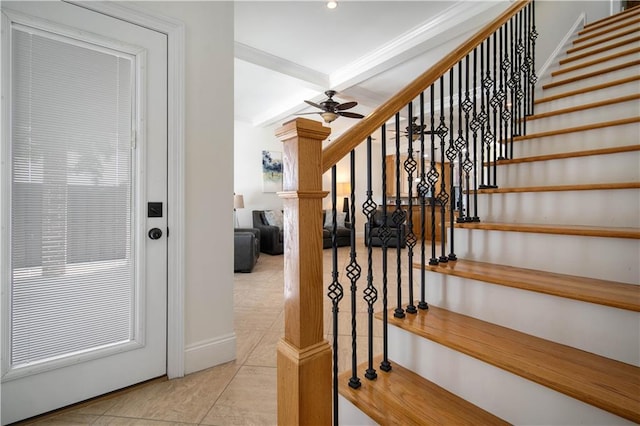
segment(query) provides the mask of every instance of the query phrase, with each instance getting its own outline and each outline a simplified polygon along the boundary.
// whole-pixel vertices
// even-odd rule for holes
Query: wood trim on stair
[[[640,189],[640,182],[623,182],[619,183],[608,183],[586,184],[560,185],[539,186],[521,187],[509,187],[487,188],[479,189],[475,192],[479,194],[518,193],[531,192],[549,192],[572,191],[597,190],[609,190],[632,189]],[[474,191],[470,191],[472,194]]]
[[[542,132],[534,133],[526,135],[514,137],[513,140],[515,142],[544,137],[566,134],[571,133],[591,130],[615,126],[637,123],[640,122],[640,117],[631,117],[622,119],[579,126]]]
[[[441,263],[437,265],[425,265],[425,269],[434,272],[496,284],[581,301],[633,311],[640,312],[640,286],[631,284],[549,272],[488,263],[469,260],[460,259],[454,262]],[[414,263],[414,268],[420,268],[420,263]]]
[[[599,76],[624,69],[640,65],[640,60],[635,60],[633,61],[627,62],[598,70],[584,74],[577,75],[563,80],[560,80],[543,85],[543,89],[548,89],[590,78]]]
[[[575,106],[563,109],[551,111],[545,113],[535,114],[522,119],[528,122],[533,120],[577,112],[595,108],[617,104],[640,99],[640,93],[620,97],[607,99],[601,101],[585,104]]]
[[[588,40],[594,38],[623,29],[628,27],[632,27],[640,22],[640,18],[638,18],[633,20],[609,27],[609,26],[601,31],[592,32],[595,30],[588,31],[588,34],[581,37],[577,40]],[[609,23],[612,24],[614,23]]]
[[[609,81],[599,84],[566,92],[550,96],[539,98],[534,101],[535,105],[560,99],[574,96],[599,90],[610,88],[615,86],[629,83],[640,80],[640,75],[633,76],[627,77],[621,79]]]
[[[635,7],[627,9],[616,14],[611,16],[605,17],[590,23],[585,24],[584,27],[578,34],[584,34],[596,30],[605,26],[610,25],[633,16],[640,14],[640,6],[635,6]]]
[[[360,389],[353,389],[347,385],[352,372],[342,373],[338,380],[339,393],[380,425],[398,425],[409,426],[446,424],[457,425],[463,424],[500,425],[508,425],[509,423],[459,397],[443,388],[394,362],[393,370],[389,372],[380,372],[375,380],[363,380]],[[373,359],[376,365],[380,364],[382,357],[378,356]],[[358,369],[363,371],[367,368],[367,364],[361,364]]]
[[[581,157],[596,155],[603,155],[621,153],[625,152],[640,151],[640,145],[628,145],[626,146],[619,146],[607,148],[571,152],[567,152],[535,156],[523,157],[512,159],[508,159],[498,160],[497,165],[505,165],[523,163],[561,159]]]
[[[563,68],[551,73],[551,77],[555,77],[559,75],[586,68],[595,65],[626,56],[635,54],[640,52],[640,47],[636,47],[622,52],[617,53],[590,61],[585,62],[572,66]]]
[[[622,40],[618,42],[614,43],[592,50],[579,54],[562,59],[559,62],[560,65],[564,65],[571,62],[585,58],[592,55],[602,53],[618,47],[620,47],[640,41],[640,36],[639,36],[628,39]],[[571,53],[569,49],[566,53]]]
[[[567,50],[566,54],[572,53],[604,43],[638,32],[640,30],[637,28],[631,28],[627,30],[616,34],[614,34],[609,36],[589,43],[581,44]],[[574,41],[574,44],[578,43],[585,40],[577,39],[579,40]]]
[[[640,422],[640,368],[577,349],[442,309],[432,305],[428,310],[399,319],[389,314],[389,324],[393,325],[532,381],[635,422]]]
[[[516,232],[539,233],[548,234],[582,236],[612,238],[640,239],[640,228],[625,228],[603,227],[588,226],[566,225],[540,224],[499,223],[481,222],[468,222],[466,223],[456,223],[454,227],[458,228],[501,231]]]
[[[608,42],[612,40],[632,34],[638,31],[638,28],[629,28],[629,29],[615,34],[611,34],[610,36],[602,38],[593,42],[581,45],[580,43],[583,43],[591,38],[584,37],[573,41],[574,47],[573,46],[574,52],[582,49],[586,49],[590,47],[596,46],[596,45]]]

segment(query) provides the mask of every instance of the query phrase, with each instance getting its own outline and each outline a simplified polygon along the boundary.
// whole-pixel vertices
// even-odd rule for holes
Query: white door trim
[[[118,2],[91,1],[87,2],[69,1],[67,2],[166,34],[168,42],[168,130],[168,198],[166,211],[170,212],[167,225],[170,231],[167,240],[168,248],[167,271],[167,375],[170,379],[184,376],[185,369],[184,364],[185,338],[184,322],[185,301],[184,293],[185,275],[184,265],[185,205],[184,147],[185,133],[185,24],[174,19],[159,15],[135,6]]]

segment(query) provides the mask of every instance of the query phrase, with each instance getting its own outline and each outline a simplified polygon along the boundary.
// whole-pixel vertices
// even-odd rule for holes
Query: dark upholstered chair
[[[235,228],[234,233],[234,272],[251,272],[253,269],[258,259],[260,252],[260,230],[253,228]]]
[[[380,236],[380,231],[384,223],[382,211],[377,209],[374,216],[371,226],[368,221],[365,224],[365,245],[369,245],[369,234],[371,237],[371,246],[375,246],[379,247],[382,246],[382,240]],[[394,224],[392,217],[392,212],[388,212],[386,218],[386,222],[389,228],[390,236],[386,247],[397,247],[398,242],[403,249],[406,245],[406,225],[403,224],[399,227]]]
[[[283,253],[283,232],[278,227],[269,225],[265,217],[263,210],[255,210],[252,212],[253,218],[253,227],[261,230],[260,247],[260,251],[270,254],[275,255]],[[337,232],[337,246],[348,246],[350,243],[350,224],[345,222],[345,227],[338,227]],[[323,239],[323,248],[327,248],[331,247],[331,227],[323,227],[322,233]],[[323,225],[325,222],[326,212],[323,212]]]
[[[276,226],[269,225],[265,217],[264,210],[253,210],[252,215],[253,223],[253,227],[259,229],[261,234],[260,239],[260,251],[267,254],[276,255],[283,253],[283,233],[281,229]]]
[[[350,232],[351,225],[349,222],[345,222],[345,227],[338,226],[336,232],[336,242],[338,247],[346,246],[350,245]],[[323,249],[330,248],[332,245],[331,236],[332,226],[323,226]],[[331,212],[323,211],[323,224],[327,223],[326,222],[326,215]]]

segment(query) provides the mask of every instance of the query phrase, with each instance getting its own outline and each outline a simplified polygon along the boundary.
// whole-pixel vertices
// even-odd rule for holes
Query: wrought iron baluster
[[[446,151],[447,160],[449,161],[449,191],[450,197],[449,212],[450,238],[449,245],[451,252],[447,255],[448,260],[453,261],[457,260],[454,250],[454,223],[455,195],[454,184],[455,160],[457,159],[458,149],[458,142],[454,140],[454,95],[453,91],[454,87],[454,66],[449,71],[449,127],[449,145]],[[444,171],[443,173],[443,181],[444,179]]]
[[[523,135],[527,135],[526,126],[526,116],[528,116],[529,102],[530,95],[529,92],[529,76],[531,60],[530,53],[529,26],[529,18],[528,7],[525,7],[521,12],[523,16],[523,29],[522,27],[524,42],[523,75],[523,113],[522,115]]]
[[[493,188],[494,186],[491,182],[492,145],[495,144],[495,136],[491,126],[491,121],[490,106],[493,110],[493,104],[491,97],[491,90],[494,85],[493,79],[491,77],[491,59],[490,38],[487,38],[481,46],[486,44],[486,77],[482,80],[483,94],[483,102],[486,97],[486,115],[484,118],[484,123],[485,125],[482,130],[482,142],[487,154],[486,159],[486,166],[483,157],[481,160],[481,167],[487,177],[486,182],[483,178],[483,183],[479,188]]]
[[[524,135],[523,120],[523,102],[524,96],[523,85],[524,63],[524,46],[522,37],[523,33],[523,11],[521,10],[517,15],[517,27],[516,31],[518,38],[516,49],[516,66],[517,68],[515,76],[517,76],[516,94],[516,111],[518,127],[518,135]]]
[[[536,40],[539,34],[536,29],[535,20],[535,1],[532,0],[529,6],[531,10],[531,31],[529,35],[529,38],[531,42],[531,59],[532,57],[531,65],[530,78],[529,83],[531,87],[530,90],[531,95],[530,108],[530,115],[533,115],[535,110],[535,86],[538,80],[536,73],[535,66],[535,46]]]
[[[458,191],[454,195],[458,195],[457,204],[458,217],[457,217],[456,222],[464,222],[465,214],[465,210],[463,206],[463,194],[462,190],[463,174],[462,164],[463,160],[462,158],[466,145],[466,141],[463,135],[463,87],[462,83],[463,79],[462,75],[463,71],[463,59],[458,64],[458,137],[456,140],[456,147],[458,155],[457,157],[458,187]]]
[[[472,222],[471,214],[470,195],[471,195],[470,180],[470,173],[475,168],[474,164],[470,159],[470,145],[469,141],[470,133],[470,123],[469,114],[472,110],[475,104],[475,102],[470,101],[469,90],[469,77],[470,77],[469,54],[465,58],[465,99],[462,105],[465,115],[465,158],[461,168],[465,174],[465,183],[464,187],[466,195],[466,209],[465,207],[466,216],[462,218],[461,222]]]
[[[354,149],[350,154],[350,199],[351,197],[350,212],[351,225],[350,232],[350,257],[349,262],[346,268],[346,277],[350,280],[351,310],[352,356],[352,376],[349,380],[349,387],[356,389],[362,385],[357,374],[357,325],[356,314],[357,310],[356,306],[357,296],[357,283],[361,275],[361,268],[357,261],[356,242],[356,224],[355,197],[356,167],[355,162],[356,158]]]
[[[436,253],[435,230],[435,213],[436,185],[439,175],[435,166],[435,134],[437,131],[435,127],[435,83],[430,86],[430,134],[431,138],[430,157],[430,169],[427,175],[430,191],[431,223],[431,257],[429,263],[431,265],[438,265],[438,259]]]
[[[477,54],[478,48],[475,48],[473,52],[473,92],[474,96],[473,105],[473,117],[470,125],[473,135],[473,201],[474,213],[470,220],[473,222],[480,222],[478,215],[477,191],[479,186],[478,171],[478,160],[477,156],[478,148],[478,130],[483,126],[477,114],[477,64]]]
[[[514,142],[513,137],[519,134],[516,120],[515,107],[516,76],[515,69],[516,56],[515,51],[515,32],[516,18],[512,17],[510,20],[510,50],[511,54],[510,69],[510,79],[506,82],[511,91],[510,101],[510,109],[511,133],[509,149],[509,158],[513,158],[513,144]]]
[[[338,365],[338,335],[339,303],[343,297],[343,288],[339,281],[338,264],[338,255],[336,235],[337,235],[337,211],[336,207],[337,203],[336,196],[336,166],[334,165],[331,170],[331,192],[332,210],[331,208],[332,220],[331,242],[332,250],[332,281],[328,288],[328,295],[331,301],[332,305],[333,359],[333,410],[334,424],[338,424]]]
[[[440,139],[440,190],[437,197],[440,208],[441,228],[441,254],[438,259],[440,263],[445,263],[449,260],[446,251],[446,206],[449,200],[449,194],[447,193],[445,179],[445,143],[447,135],[449,131],[445,123],[444,96],[444,75],[442,75],[439,80],[440,94],[440,124],[437,129],[437,132]]]
[[[413,152],[413,146],[414,138],[417,138],[423,132],[423,128],[417,128],[413,123],[413,104],[411,101],[408,105],[408,117],[412,118],[412,124],[408,125],[411,130],[407,136],[408,140],[407,154],[407,158],[404,163],[404,168],[407,173],[408,192],[407,190],[408,201],[407,212],[406,216],[407,220],[406,244],[408,249],[407,251],[408,285],[408,304],[406,308],[406,312],[412,314],[418,313],[414,303],[413,289],[414,285],[412,264],[413,266],[413,256],[414,248],[417,242],[413,227],[413,184],[414,174],[416,170],[416,163]],[[397,245],[400,246],[400,240]],[[399,299],[399,304],[402,302]]]
[[[494,131],[493,138],[493,180],[492,187],[497,188],[497,161],[498,157],[497,153],[498,149],[498,133],[501,128],[498,119],[498,108],[501,102],[499,93],[498,92],[498,83],[497,81],[498,77],[496,64],[498,55],[497,50],[497,31],[492,34],[493,50],[493,61],[492,66],[494,82],[493,83],[493,97],[491,101],[493,116],[493,127]]]
[[[388,266],[388,245],[390,232],[387,220],[387,204],[386,171],[386,125],[383,124],[381,135],[381,151],[382,173],[382,208],[381,212],[382,218],[382,224],[379,228],[379,236],[381,240],[382,252],[382,295],[383,335],[383,359],[381,362],[380,369],[386,372],[391,371],[392,367],[388,359]]]
[[[394,311],[394,317],[403,319],[405,315],[402,306],[402,262],[401,239],[401,230],[404,226],[405,218],[405,213],[402,209],[401,200],[401,163],[400,140],[401,136],[400,131],[400,113],[398,112],[395,116],[395,173],[396,189],[395,208],[391,218],[393,224],[395,228],[396,254],[396,270],[397,306]]]
[[[480,173],[480,181],[479,188],[485,188],[488,186],[485,178],[486,172],[484,156],[485,150],[486,123],[488,118],[488,114],[485,110],[485,104],[486,80],[484,77],[485,72],[484,47],[484,41],[480,45],[480,112],[477,117],[480,127],[480,161],[479,165]]]
[[[365,377],[370,380],[376,379],[377,375],[376,371],[373,366],[373,341],[374,305],[378,298],[378,292],[373,283],[373,261],[372,254],[373,250],[371,242],[372,238],[371,231],[367,235],[367,285],[363,293],[363,297],[367,304],[368,336],[367,335],[368,349],[368,367],[365,373]],[[377,206],[373,199],[372,178],[372,138],[370,135],[367,139],[367,198],[363,206],[363,212],[367,218],[369,229],[372,229],[374,222],[374,218]],[[384,135],[384,127],[382,131]]]
[[[511,158],[507,153],[508,144],[512,142],[513,136],[509,130],[509,125],[511,116],[507,101],[508,83],[508,72],[510,68],[510,60],[508,47],[508,28],[510,24],[509,20],[500,30],[500,47],[501,57],[500,62],[501,66],[500,79],[500,84],[502,96],[502,101],[500,107],[500,116],[504,130],[504,135],[501,139],[501,159]]]
[[[426,177],[425,170],[424,152],[425,148],[424,141],[425,130],[424,117],[424,91],[420,95],[420,125],[422,130],[420,137],[420,168],[421,172],[420,177],[420,182],[417,189],[420,199],[421,238],[421,283],[420,300],[418,304],[418,309],[428,309],[428,305],[426,301],[426,272],[424,267],[426,259],[425,231],[426,219],[426,197],[428,196],[429,188]]]

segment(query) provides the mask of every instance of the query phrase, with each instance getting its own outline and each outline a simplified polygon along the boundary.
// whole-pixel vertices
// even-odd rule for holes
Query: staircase
[[[527,135],[514,139],[514,159],[499,162],[497,176],[500,188],[478,190],[479,223],[458,223],[454,242],[459,261],[427,267],[429,309],[397,319],[390,314],[389,356],[393,369],[387,373],[379,371],[376,381],[363,380],[360,390],[348,387],[348,372],[340,378],[341,424],[615,424],[640,423],[640,14],[640,6],[587,25],[574,38],[552,73],[538,85],[535,115],[527,118]]]

